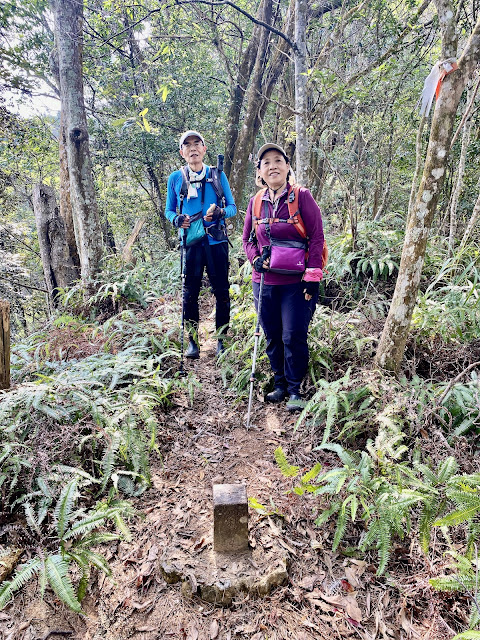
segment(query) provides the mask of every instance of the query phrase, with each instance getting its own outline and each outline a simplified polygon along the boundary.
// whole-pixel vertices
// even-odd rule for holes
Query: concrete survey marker
[[[247,494],[245,485],[237,484],[215,484],[213,488],[214,526],[214,551],[223,553],[247,551],[249,547],[248,542],[248,507]]]
[[[214,484],[213,489],[213,510],[207,511],[203,519],[195,520],[196,530],[192,532],[192,539],[202,541],[186,548],[172,539],[159,562],[159,570],[166,582],[170,584],[181,582],[182,594],[186,597],[197,596],[209,602],[225,606],[231,605],[235,599],[243,599],[247,593],[252,597],[262,597],[268,595],[275,587],[284,583],[287,579],[288,558],[284,549],[272,542],[264,549],[257,539],[254,550],[249,547],[248,507],[246,485],[236,484]]]

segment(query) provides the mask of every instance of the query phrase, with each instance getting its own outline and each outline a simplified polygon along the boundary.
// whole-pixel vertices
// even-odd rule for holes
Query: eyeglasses
[[[183,143],[182,147],[189,149],[190,148],[198,148],[202,146],[203,146],[203,142],[200,140],[198,140],[192,143]]]

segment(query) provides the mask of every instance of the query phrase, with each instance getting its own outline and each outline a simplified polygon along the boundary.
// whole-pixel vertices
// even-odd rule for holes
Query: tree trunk
[[[59,191],[59,209],[60,215],[64,222],[67,242],[72,260],[78,273],[78,278],[80,275],[80,259],[78,253],[76,241],[70,194],[70,183],[66,144],[66,130],[64,114],[62,109],[60,119],[59,144],[60,174]]]
[[[170,249],[174,248],[174,244],[170,231],[169,223],[168,223],[163,210],[161,200],[161,194],[160,187],[156,173],[151,165],[147,165],[147,171],[153,190],[154,198],[153,202],[158,214],[162,228],[166,245]]]
[[[398,371],[402,360],[418,291],[425,255],[428,234],[433,220],[444,179],[458,104],[469,77],[480,59],[480,21],[479,19],[458,63],[458,70],[447,75],[442,83],[432,122],[430,138],[423,175],[414,206],[408,220],[400,267],[393,299],[379,344],[375,359],[378,366],[393,371]],[[444,36],[454,37],[454,30],[446,21],[451,20],[454,15],[450,3],[437,1],[437,8]],[[453,48],[452,43],[444,43],[443,52],[450,53]]]
[[[306,184],[308,167],[308,148],[306,122],[307,104],[307,71],[306,56],[307,54],[306,45],[307,10],[308,6],[307,0],[295,0],[295,50],[294,54],[295,64],[295,109],[296,113],[295,117],[296,139],[296,174],[297,182],[301,185]]]
[[[102,253],[102,237],[94,187],[89,149],[89,140],[83,93],[82,58],[83,40],[82,36],[83,20],[83,3],[72,0],[50,0],[55,17],[55,32],[58,55],[62,110],[65,116],[67,156],[70,182],[70,192],[77,249],[79,253],[82,279],[86,280],[95,274],[98,269]]]
[[[247,88],[252,71],[253,70],[260,41],[261,33],[263,28],[259,25],[254,24],[251,39],[245,51],[239,66],[237,76],[236,83],[231,92],[231,97],[227,119],[227,124],[225,150],[225,161],[224,172],[229,179],[234,159],[234,151],[238,136],[240,116]],[[262,0],[257,11],[257,18],[263,20],[265,0]]]
[[[253,150],[255,139],[260,127],[273,90],[285,66],[289,46],[283,39],[277,44],[276,51],[269,68],[265,70],[265,60],[268,34],[264,28],[262,36],[263,45],[258,50],[254,73],[245,99],[247,109],[235,148],[234,161],[230,177],[230,184],[233,196],[238,205],[241,200],[247,174],[249,157]],[[284,31],[289,38],[292,34],[293,28],[292,12],[290,8],[287,18],[286,27]],[[271,0],[268,5],[271,9]]]
[[[57,307],[58,287],[65,288],[69,286],[78,278],[78,274],[70,254],[66,236],[65,224],[59,213],[59,209],[56,204],[54,189],[42,184],[35,184],[33,188],[33,201],[36,224],[46,286],[52,304]]]
[[[5,301],[0,301],[0,389],[6,390],[10,388],[10,304]]]

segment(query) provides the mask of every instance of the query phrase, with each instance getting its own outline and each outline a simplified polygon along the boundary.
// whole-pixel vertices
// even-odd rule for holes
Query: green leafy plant
[[[73,479],[63,488],[53,511],[53,522],[47,522],[40,511],[35,511],[29,502],[25,503],[25,512],[27,524],[32,534],[37,537],[39,546],[37,553],[26,563],[20,566],[11,579],[0,584],[0,609],[6,606],[15,593],[34,576],[38,575],[42,595],[48,583],[60,599],[74,611],[81,613],[81,602],[86,593],[91,567],[97,568],[110,576],[111,571],[104,557],[96,549],[97,545],[124,537],[130,540],[130,534],[124,518],[134,513],[128,503],[112,499],[98,503],[93,509],[75,508],[79,496],[77,479]],[[73,564],[79,569],[81,576],[75,588],[70,575]],[[106,531],[103,527],[110,522],[119,530],[119,534]]]
[[[454,573],[444,576],[433,578],[429,580],[430,584],[437,590],[449,592],[460,592],[467,596],[471,602],[470,616],[468,625],[470,630],[479,625],[480,621],[480,603],[478,565],[478,558],[477,554],[469,557],[454,551],[449,551],[454,560],[450,566]],[[476,635],[480,636],[480,632]]]
[[[332,451],[337,454],[343,465],[320,473],[318,462],[313,469],[302,476],[300,484],[294,489],[299,495],[310,494],[312,498],[329,497],[327,505],[317,516],[315,522],[319,527],[333,517],[337,518],[332,547],[334,551],[338,548],[345,535],[348,523],[362,522],[364,530],[357,545],[363,552],[372,547],[377,548],[379,560],[377,574],[381,575],[386,569],[394,536],[402,538],[411,531],[411,516],[414,509],[419,508],[420,532],[423,549],[427,549],[433,523],[446,504],[445,487],[457,469],[457,464],[453,458],[445,459],[435,473],[426,465],[418,463],[413,466],[402,459],[408,448],[403,443],[404,435],[390,423],[390,428],[381,427],[375,440],[369,440],[365,451],[349,452],[338,444],[323,444],[316,449]],[[281,470],[286,470],[288,478],[294,476],[296,469],[287,463],[283,451],[275,455]]]
[[[317,381],[317,389],[298,418],[295,429],[299,428],[309,417],[308,425],[324,425],[322,444],[326,443],[330,437],[332,428],[335,423],[339,429],[338,437],[350,437],[368,429],[376,412],[373,406],[375,399],[371,388],[367,385],[357,386],[351,379],[351,372],[350,367],[344,376],[331,382],[321,379]]]

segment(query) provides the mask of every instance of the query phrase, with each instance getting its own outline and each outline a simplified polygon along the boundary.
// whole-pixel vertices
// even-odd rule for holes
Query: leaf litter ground
[[[5,611],[0,613],[0,640],[35,640],[61,637],[85,640],[150,640],[168,638],[182,640],[247,638],[251,640],[303,640],[341,638],[446,640],[455,634],[446,621],[453,617],[462,619],[466,604],[432,591],[428,583],[433,568],[414,542],[395,545],[387,576],[376,577],[375,555],[364,557],[331,552],[334,525],[315,526],[315,501],[292,493],[292,481],[283,477],[274,460],[274,451],[279,445],[304,472],[319,461],[326,467],[336,464],[332,454],[314,452],[315,441],[305,428],[295,432],[295,417],[288,414],[283,406],[264,405],[258,396],[254,401],[253,429],[246,430],[246,402],[238,404],[236,396],[224,388],[214,355],[215,341],[206,335],[202,340],[200,360],[186,363],[187,369],[194,371],[202,385],[191,407],[187,393],[176,396],[171,410],[159,416],[162,426],[159,436],[160,456],[152,456],[152,487],[134,503],[144,517],[131,524],[133,540],[108,547],[107,554],[113,573],[111,579],[97,574],[84,601],[85,618],[72,614],[48,590],[43,602],[32,585]],[[245,483],[248,495],[267,507],[269,514],[250,510],[250,545],[266,554],[274,546],[282,548],[289,563],[288,581],[265,598],[240,595],[229,608],[183,597],[179,584],[167,585],[159,569],[159,561],[166,549],[177,548],[194,554],[212,546],[213,528],[212,483]],[[355,547],[360,531],[351,529],[349,544]],[[437,567],[435,573],[442,573],[443,567]]]

